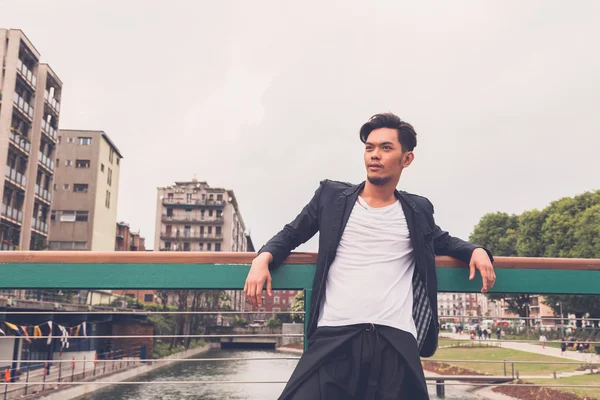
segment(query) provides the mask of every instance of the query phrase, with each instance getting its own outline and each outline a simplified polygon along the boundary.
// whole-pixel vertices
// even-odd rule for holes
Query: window
[[[223,213],[222,210],[217,210],[217,214],[216,214],[218,218],[221,218],[223,214],[221,213]]]
[[[67,143],[73,143],[74,141],[75,140],[71,137],[68,137],[67,139]]]
[[[58,138],[58,144],[61,144],[62,140],[62,136],[59,135]]]
[[[63,222],[74,222],[76,218],[76,212],[74,211],[62,211],[60,217],[60,221]]]
[[[120,164],[120,158],[117,156],[116,164],[119,166]]]
[[[69,184],[64,184],[63,187],[64,190],[69,190],[70,186]]]
[[[186,196],[186,200],[188,203],[192,202],[192,195],[191,193],[187,193]]]
[[[153,302],[154,298],[155,297],[151,294],[144,294],[144,302],[147,303]]]
[[[220,194],[218,195],[217,196],[217,201],[221,201],[223,200],[223,196],[224,195]]]
[[[211,251],[212,249],[211,243],[208,243],[207,246],[207,251]]]
[[[73,186],[73,190],[74,192],[83,193],[87,193],[88,191],[88,184],[74,184]]]
[[[81,145],[91,145],[92,143],[92,138],[90,137],[78,137],[78,144]]]
[[[55,190],[57,190],[57,185],[55,182],[53,185],[53,190],[57,191]]]
[[[107,183],[110,187],[112,183],[112,172],[111,168],[108,168],[107,181]]]
[[[110,149],[109,152],[109,161],[112,165],[113,162],[114,156],[114,151],[111,147]]]
[[[204,243],[199,243],[199,250],[202,251],[204,250]]]
[[[280,298],[277,296],[275,296],[274,299],[274,304],[280,304]]]
[[[215,251],[221,251],[221,245],[220,243],[216,243],[215,246]]]
[[[82,242],[76,241],[78,242],[68,241],[51,241],[53,242],[49,242],[49,248],[52,250],[86,250],[87,246],[87,242]]]
[[[72,166],[72,160],[66,160],[65,162],[65,166]]]
[[[208,233],[209,235],[212,234],[212,226],[208,226]]]
[[[165,249],[170,250],[171,248],[171,242],[165,242]]]
[[[189,253],[190,249],[190,243],[188,242],[184,242],[183,250],[186,251],[188,251]]]
[[[57,214],[56,210],[52,210],[51,213],[51,221],[55,221],[56,219],[56,214]]]
[[[90,160],[76,160],[76,168],[90,168]]]
[[[213,217],[213,210],[209,210],[209,217]]]
[[[88,220],[88,211],[76,211],[76,221],[83,222],[87,222]]]
[[[216,227],[216,235],[219,236],[221,235],[221,227],[219,226],[220,227]]]
[[[107,208],[110,208],[110,191],[107,190],[106,192],[106,196],[105,205]]]
[[[103,171],[104,173],[104,164],[101,164],[101,169],[100,167],[102,173]]]

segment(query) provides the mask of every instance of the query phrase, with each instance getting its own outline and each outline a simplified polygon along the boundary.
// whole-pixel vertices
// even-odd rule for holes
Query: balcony
[[[51,203],[52,196],[51,192],[46,189],[41,188],[37,183],[35,186],[35,194],[41,199],[49,204]]]
[[[23,189],[25,188],[26,184],[26,178],[23,174],[18,172],[9,166],[7,164],[6,169],[6,176],[9,180],[9,181]]]
[[[29,84],[31,88],[35,90],[36,85],[37,83],[37,79],[35,76],[20,59],[17,59],[17,71],[19,74],[27,84]]]
[[[55,162],[51,158],[39,151],[38,154],[38,161],[50,171],[54,171],[55,166]]]
[[[33,108],[32,106],[19,95],[15,92],[13,95],[13,102],[17,107],[17,108],[25,117],[31,121],[33,118],[34,113]]]
[[[15,222],[21,224],[23,215],[22,211],[16,209],[11,207],[6,204],[2,203],[1,210],[1,215]]]
[[[50,93],[46,90],[44,93],[44,97],[45,101],[49,104],[50,108],[57,114],[59,114],[60,110],[60,104],[54,97],[50,97]]]
[[[39,232],[47,235],[48,233],[48,224],[35,218],[33,218],[32,221],[32,228],[37,231]]]
[[[222,200],[210,200],[194,199],[190,200],[184,199],[166,198],[162,200],[164,205],[179,206],[198,206],[219,207],[223,207],[226,203]]]
[[[42,121],[41,125],[42,131],[42,132],[48,136],[55,144],[57,140],[57,135],[56,131],[47,121],[43,120]]]
[[[27,139],[23,136],[15,132],[18,132],[11,127],[11,129],[9,133],[9,137],[11,141],[11,142],[16,148],[22,152],[27,155],[29,155],[31,145],[28,139]]]
[[[161,239],[174,241],[178,240],[185,241],[201,240],[210,241],[218,241],[223,239],[222,234],[216,234],[212,233],[210,234],[206,233],[192,232],[171,232],[161,231]]]
[[[212,217],[190,216],[185,216],[177,215],[169,216],[165,214],[162,214],[162,222],[179,223],[208,223],[223,224],[223,217]]]

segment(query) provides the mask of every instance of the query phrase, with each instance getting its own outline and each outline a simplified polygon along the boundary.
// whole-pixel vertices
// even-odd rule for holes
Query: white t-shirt
[[[397,201],[391,205],[379,208],[370,207],[360,196],[352,211],[340,241],[335,258],[330,268],[326,281],[325,298],[321,305],[318,326],[342,326],[363,323],[372,323],[393,327],[410,333],[417,337],[415,324],[412,316],[413,302],[413,293],[412,280],[415,264],[408,226],[401,204]]]

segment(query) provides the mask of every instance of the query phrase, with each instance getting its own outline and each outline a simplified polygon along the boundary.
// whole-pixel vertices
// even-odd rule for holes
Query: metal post
[[[304,338],[303,343],[304,351],[306,351],[308,347],[308,342],[307,338],[309,326],[311,301],[312,289],[304,289],[304,295],[305,299],[304,300]]]
[[[84,355],[83,360],[83,377],[85,380],[85,375],[86,359]]]
[[[93,376],[94,376],[96,375],[96,371],[97,363],[95,360],[94,363]]]
[[[27,368],[26,378],[24,394],[27,395],[28,393],[28,387],[29,375],[30,371],[29,367],[25,367]]]
[[[58,381],[59,382],[61,382],[62,368],[62,364],[64,363],[60,362],[59,364]]]
[[[507,376],[507,371],[506,360],[504,360],[504,376]]]
[[[512,369],[512,376],[514,380],[515,376],[514,363],[511,363]]]
[[[42,391],[46,390],[45,389],[45,387],[46,377],[49,372],[48,364],[46,361],[44,364],[43,380]]]
[[[4,400],[8,399],[7,398],[7,390],[8,386],[5,382]]]
[[[442,380],[436,380],[436,394],[438,398],[443,399],[445,398],[445,388],[444,381]]]
[[[103,370],[103,374],[106,373],[106,360],[105,358]]]

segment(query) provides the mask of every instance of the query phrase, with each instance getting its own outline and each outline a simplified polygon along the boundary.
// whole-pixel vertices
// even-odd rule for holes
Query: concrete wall
[[[282,334],[304,334],[304,323],[282,323]],[[281,345],[284,346],[294,343],[302,343],[304,338],[298,337],[287,337],[283,336],[281,340]]]
[[[0,360],[12,360],[13,356],[15,340],[14,338],[6,338],[1,340],[0,341]],[[11,367],[11,362],[0,362],[0,367]]]
[[[94,208],[94,217],[92,229],[92,245],[91,250],[96,251],[114,251],[115,244],[117,213],[120,166],[119,156],[115,153],[111,163],[110,158],[110,154],[113,148],[103,136],[99,144],[97,157],[99,162],[97,164],[98,171],[95,184],[96,192]],[[110,203],[108,207],[106,206],[107,192],[110,193]],[[109,170],[112,175],[110,185],[108,182]],[[104,173],[99,169],[102,163],[104,166]]]

